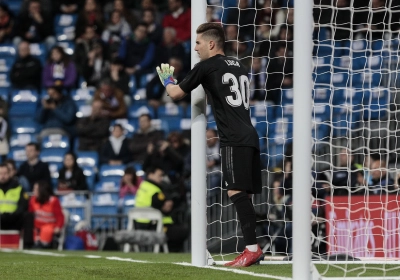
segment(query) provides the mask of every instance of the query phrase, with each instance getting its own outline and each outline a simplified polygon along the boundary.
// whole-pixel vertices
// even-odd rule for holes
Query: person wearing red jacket
[[[164,28],[169,27],[173,27],[176,31],[176,40],[180,43],[190,40],[191,36],[191,9],[189,8],[185,9],[183,5],[182,0],[169,0],[168,3],[170,13],[164,16],[162,23]]]
[[[29,202],[29,211],[34,213],[34,236],[35,246],[41,248],[49,248],[53,240],[53,235],[59,233],[64,224],[64,215],[63,215],[60,203],[57,197],[53,195],[53,192],[50,185],[45,181],[39,181],[34,184],[33,195]]]

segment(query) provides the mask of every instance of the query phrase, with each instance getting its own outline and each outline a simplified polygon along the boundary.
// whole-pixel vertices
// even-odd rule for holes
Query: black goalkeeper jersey
[[[178,84],[184,92],[189,93],[199,85],[202,85],[206,93],[215,117],[219,135],[221,147],[228,146],[249,146],[259,149],[259,142],[258,135],[251,122],[250,114],[249,93],[250,95],[248,74],[246,69],[238,60],[221,55],[217,55],[198,63],[188,74],[183,81]]]

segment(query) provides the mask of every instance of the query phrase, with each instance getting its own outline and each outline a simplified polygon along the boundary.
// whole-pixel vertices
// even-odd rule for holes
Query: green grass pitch
[[[215,267],[220,270],[205,268],[199,268],[176,263],[190,263],[191,259],[190,254],[177,254],[129,253],[115,252],[65,251],[61,252],[53,251],[41,251],[62,255],[58,256],[39,255],[27,252],[2,252],[0,254],[0,279],[140,279],[172,279],[214,280],[219,279],[239,280],[250,279],[279,279],[279,277],[291,277],[291,265],[258,265],[240,269],[224,268],[220,266]],[[383,270],[383,265],[369,265],[367,270],[362,276],[382,276]],[[385,265],[386,276],[400,276],[400,266]],[[364,271],[364,267],[359,265],[347,265],[347,271],[352,270],[347,276],[356,276]],[[344,276],[344,270],[330,266],[327,276],[334,276],[339,277]],[[317,265],[320,272],[326,270],[326,265]],[[268,275],[278,277],[268,277]],[[88,254],[91,258],[86,257]]]

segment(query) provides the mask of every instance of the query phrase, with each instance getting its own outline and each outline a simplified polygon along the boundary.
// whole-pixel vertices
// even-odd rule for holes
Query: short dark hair
[[[196,33],[215,41],[216,45],[219,49],[223,49],[224,48],[225,40],[225,34],[221,24],[219,23],[203,23],[197,28]]]
[[[26,147],[31,146],[35,147],[36,152],[37,151],[40,151],[40,147],[38,143],[33,142],[29,142],[26,146]]]
[[[9,170],[9,169],[6,163],[4,162],[5,163],[0,163],[0,168],[7,168],[8,172]]]
[[[148,113],[144,113],[140,115],[139,118],[143,117],[147,117],[150,121],[152,120],[151,115]]]
[[[160,170],[165,173],[162,167],[157,164],[153,164],[155,165],[150,165],[147,169],[146,167],[146,172],[144,173],[149,174],[153,174],[158,170]]]

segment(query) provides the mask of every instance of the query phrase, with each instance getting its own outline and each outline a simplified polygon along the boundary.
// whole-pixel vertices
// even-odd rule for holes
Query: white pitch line
[[[150,262],[141,260],[136,260],[129,258],[112,257],[111,257],[105,257],[106,259],[111,260],[123,261],[127,262],[142,263],[152,263],[154,262]]]
[[[95,255],[84,255],[85,258],[96,259],[103,258],[101,256]]]
[[[229,272],[233,272],[234,273],[248,275],[258,277],[266,278],[270,278],[280,280],[291,280],[291,278],[281,277],[280,277],[273,275],[257,273],[252,272],[248,271],[230,268],[219,267],[211,266],[205,266],[201,267],[198,267],[198,268],[212,269],[217,270]],[[187,266],[197,267],[189,263],[181,262],[183,263],[174,263],[172,264]]]

